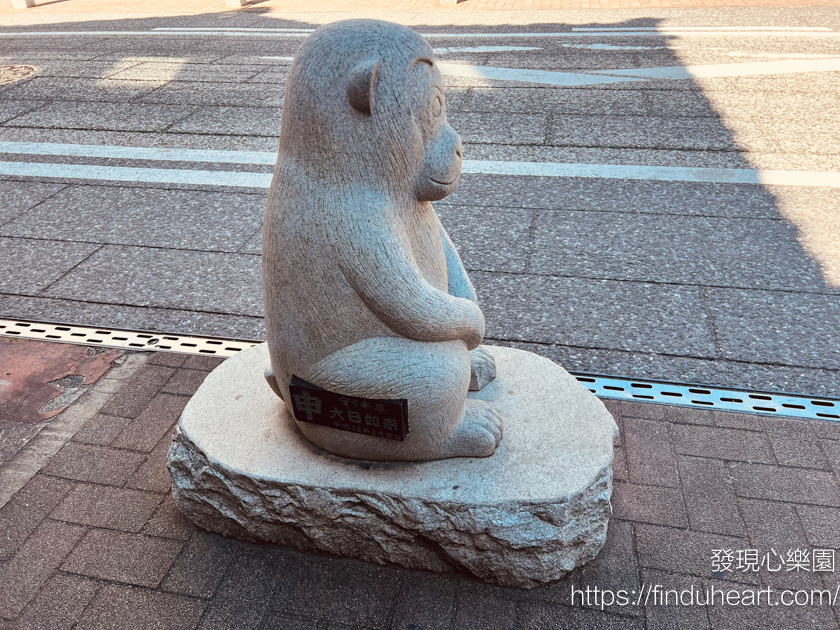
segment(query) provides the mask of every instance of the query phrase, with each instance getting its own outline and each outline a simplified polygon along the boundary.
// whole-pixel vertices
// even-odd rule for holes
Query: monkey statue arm
[[[437,289],[428,283],[406,254],[406,246],[384,222],[373,219],[365,223],[365,237],[349,239],[337,238],[334,244],[343,274],[371,311],[393,331],[405,337],[421,341],[445,341],[462,339],[470,350],[478,346],[483,339],[485,327],[484,317],[474,301],[451,295]]]
[[[469,278],[458,253],[448,234],[437,216],[436,219],[445,251],[448,277],[448,291],[451,296],[467,299],[477,304],[478,301],[476,292]]]

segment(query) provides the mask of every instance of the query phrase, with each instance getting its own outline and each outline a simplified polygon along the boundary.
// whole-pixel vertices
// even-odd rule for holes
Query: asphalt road
[[[840,394],[840,8],[536,13],[532,24],[507,24],[501,11],[492,27],[434,23],[423,15],[380,15],[430,33],[446,75],[448,116],[465,142],[466,173],[457,192],[436,206],[477,287],[488,324],[488,343],[515,344],[556,360],[569,370],[821,395]],[[255,31],[256,27],[310,29],[331,16],[284,20],[232,13],[176,18],[69,21],[30,24],[22,17],[0,29],[0,65],[32,64],[41,70],[33,79],[0,86],[0,317],[245,338],[263,337],[259,254],[262,216],[276,146],[286,72],[305,32]],[[619,31],[572,31],[608,27]]]

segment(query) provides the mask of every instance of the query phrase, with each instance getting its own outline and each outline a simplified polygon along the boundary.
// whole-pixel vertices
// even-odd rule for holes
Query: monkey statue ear
[[[372,111],[374,95],[374,90],[380,62],[379,59],[367,59],[358,63],[351,71],[347,88],[347,94],[350,104],[359,112],[370,115]]]

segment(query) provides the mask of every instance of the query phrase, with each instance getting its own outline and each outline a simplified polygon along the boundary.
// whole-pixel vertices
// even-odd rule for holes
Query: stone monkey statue
[[[279,154],[266,211],[263,245],[263,273],[267,334],[273,372],[266,378],[293,414],[288,383],[293,376],[332,392],[370,399],[407,399],[409,432],[403,442],[297,421],[304,435],[320,448],[337,455],[366,460],[414,461],[492,455],[502,438],[502,419],[490,403],[466,397],[472,374],[494,372],[491,355],[479,348],[486,327],[474,290],[458,254],[430,203],[453,193],[460,179],[461,140],[447,122],[442,82],[430,45],[417,33],[399,25],[373,20],[351,20],[322,27],[306,39],[291,67],[284,98]]]

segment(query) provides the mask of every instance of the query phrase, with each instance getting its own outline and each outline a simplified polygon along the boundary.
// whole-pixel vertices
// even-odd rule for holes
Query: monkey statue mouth
[[[429,176],[429,180],[436,184],[443,186],[450,186],[455,183],[459,179],[460,175],[460,174],[456,176],[451,180],[447,182],[437,180]]]

